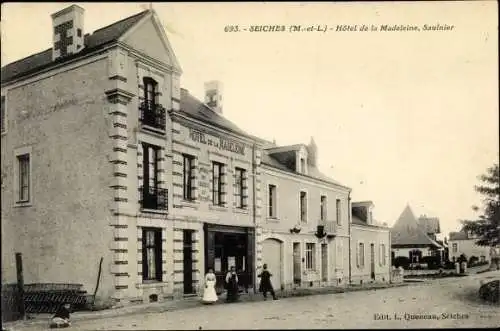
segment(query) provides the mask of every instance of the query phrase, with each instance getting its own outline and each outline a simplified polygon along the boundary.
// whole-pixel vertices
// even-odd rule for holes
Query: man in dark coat
[[[270,279],[272,275],[267,269],[267,264],[263,264],[263,271],[257,276],[261,278],[259,289],[260,292],[262,292],[265,300],[267,299],[267,292],[270,292],[273,297],[273,300],[277,300],[272,284]]]
[[[234,266],[232,266],[230,270],[226,275],[227,297],[227,302],[234,302],[238,300],[238,277]]]

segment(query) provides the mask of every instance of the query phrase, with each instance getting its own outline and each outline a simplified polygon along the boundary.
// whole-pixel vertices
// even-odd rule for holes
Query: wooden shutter
[[[155,278],[160,281],[162,281],[162,233],[161,229],[159,229],[155,231],[155,255],[156,273]]]
[[[215,252],[215,232],[211,231],[207,229],[209,228],[205,227],[205,234],[206,248],[207,246],[206,253],[206,271],[208,271],[208,268],[214,268]]]
[[[249,288],[251,286],[255,288],[254,283],[254,271],[255,267],[254,267],[255,245],[255,234],[253,229],[249,228],[248,230],[247,228],[247,245],[248,245],[247,249],[246,270],[248,270],[249,275],[248,284]]]
[[[191,177],[191,199],[194,200],[196,199],[196,161],[197,161],[195,157],[190,157],[190,163],[191,169],[190,173]]]
[[[147,251],[146,239],[147,232],[143,228],[142,233],[142,275],[143,279],[148,279],[149,277],[148,273],[147,260]]]

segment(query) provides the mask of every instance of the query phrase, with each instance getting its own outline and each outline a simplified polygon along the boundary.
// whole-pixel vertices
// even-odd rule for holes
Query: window
[[[452,246],[452,251],[453,253],[457,253],[458,251],[458,243],[453,243]]]
[[[386,257],[385,244],[380,244],[380,259],[379,261],[381,266],[385,266],[386,264]]]
[[[194,164],[194,157],[189,155],[184,155],[183,158],[183,198],[186,200],[194,200],[194,196],[193,191],[194,191],[193,182],[194,176],[193,172]]]
[[[80,37],[82,36],[82,31],[79,27],[77,30],[77,36]]]
[[[143,144],[143,178],[142,199],[142,208],[159,209],[166,209],[166,190],[159,188],[159,180],[158,176],[159,172],[160,147],[144,143]]]
[[[342,221],[341,216],[341,201],[340,199],[336,199],[336,216],[337,224],[340,225],[341,225]]]
[[[327,197],[325,196],[321,196],[321,214],[320,216],[322,221],[326,221],[327,219]]]
[[[143,228],[142,239],[142,276],[143,280],[151,280],[162,281],[162,232],[160,228]]]
[[[313,243],[306,243],[306,270],[315,270],[316,263],[315,262],[315,244]]]
[[[277,217],[276,206],[276,186],[271,184],[270,184],[268,188],[269,208],[269,217],[271,218],[275,218]]]
[[[28,202],[30,199],[30,158],[29,154],[25,154],[17,156],[19,173],[19,179],[18,202]]]
[[[358,252],[357,256],[358,260],[357,261],[357,266],[360,268],[364,267],[365,254],[364,243],[359,243],[358,246]]]
[[[306,165],[305,160],[304,158],[300,158],[300,165],[301,167],[300,172],[302,173],[306,173]]]
[[[235,171],[235,203],[237,208],[246,208],[246,198],[245,194],[246,190],[246,169],[236,168]]]
[[[342,269],[343,267],[344,262],[343,251],[343,243],[344,242],[341,241],[337,242],[337,264],[336,262],[337,268]]]
[[[300,216],[301,222],[307,222],[307,196],[306,192],[301,191],[300,194]]]
[[[7,132],[6,131],[6,116],[7,118],[5,103],[5,96],[1,96],[1,107],[0,105],[1,117],[0,119],[1,123],[0,122],[1,129],[1,133]]]
[[[147,107],[150,109],[154,108],[154,105],[158,103],[157,102],[156,98],[158,94],[157,91],[158,84],[155,80],[149,77],[144,77],[143,82],[144,80],[144,93],[145,93],[144,97]]]
[[[218,205],[220,206],[224,205],[223,198],[223,179],[224,181],[223,174],[223,169],[224,165],[222,163],[214,162],[212,164],[212,173],[213,177],[212,190],[212,201],[214,205]]]

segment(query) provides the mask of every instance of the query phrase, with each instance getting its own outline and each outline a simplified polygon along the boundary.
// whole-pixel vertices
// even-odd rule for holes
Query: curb
[[[141,313],[160,313],[195,308],[200,307],[200,300],[197,296],[196,299],[188,299],[136,305],[104,310],[100,311],[96,314],[95,312],[85,312],[81,314],[73,314],[71,318],[71,322],[80,321],[86,321],[130,315]],[[277,291],[278,299],[283,299],[309,296],[334,294],[363,291],[390,289],[390,288],[408,286],[412,284],[408,283],[392,283],[394,284],[369,287],[360,286],[350,287],[329,287],[314,289],[303,288],[286,292]],[[42,325],[48,325],[50,317],[44,318],[39,317],[31,320],[14,321],[2,323],[3,325],[2,330],[11,330],[19,328]],[[237,303],[259,302],[264,300],[259,292],[241,296]],[[219,295],[219,299],[214,305],[226,304],[223,299],[223,295]]]

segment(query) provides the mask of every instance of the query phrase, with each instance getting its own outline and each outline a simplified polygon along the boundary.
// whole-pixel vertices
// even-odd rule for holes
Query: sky
[[[474,188],[478,176],[499,159],[498,48],[497,1],[456,2],[354,3],[176,3],[153,3],[182,68],[181,86],[203,100],[203,82],[216,79],[223,83],[224,115],[248,132],[283,145],[309,142],[312,135],[318,146],[319,168],[326,174],[352,188],[352,201],[372,200],[375,206],[373,218],[392,226],[408,203],[415,214],[440,217],[442,234],[459,230],[459,220],[476,217],[470,206],[482,203]],[[51,47],[52,39],[51,14],[73,3],[3,3],[1,14],[1,66]],[[76,3],[85,9],[84,33],[88,33],[146,9],[148,3]],[[327,26],[328,32],[224,32],[229,25],[249,29],[253,25],[276,25]],[[421,31],[359,31],[361,25],[386,25],[418,25]],[[423,24],[455,26],[450,31],[423,31]],[[358,31],[335,32],[336,25],[357,25]]]

